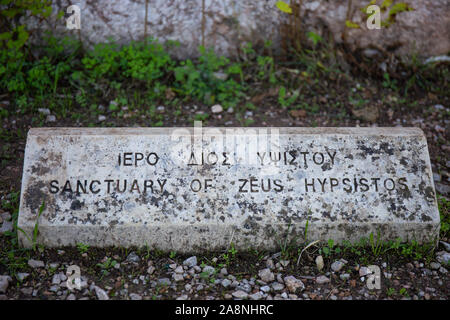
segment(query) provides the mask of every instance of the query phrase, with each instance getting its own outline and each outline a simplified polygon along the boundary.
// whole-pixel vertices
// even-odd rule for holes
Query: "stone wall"
[[[147,35],[163,40],[178,40],[182,45],[176,50],[179,57],[196,56],[197,48],[203,41],[206,46],[215,48],[216,52],[229,56],[236,55],[238,46],[243,42],[261,43],[266,40],[271,40],[278,47],[282,36],[280,31],[282,24],[286,23],[288,14],[279,11],[275,6],[276,0],[112,0],[83,0],[75,1],[57,0],[53,2],[56,10],[65,10],[71,4],[77,4],[81,9],[81,30],[66,30],[65,19],[51,19],[47,22],[30,21],[30,26],[39,30],[35,34],[40,35],[43,29],[49,28],[59,34],[73,34],[80,37],[85,43],[90,44],[107,41],[110,37],[120,43],[143,39]],[[376,47],[391,50],[398,54],[403,55],[415,52],[424,57],[447,54],[450,50],[450,0],[405,0],[416,10],[400,13],[397,17],[397,22],[391,28],[382,30],[350,29],[348,35],[349,42],[357,48]],[[340,41],[345,25],[348,4],[348,0],[302,0],[301,17],[305,31],[313,31],[320,34],[325,30],[330,31],[336,41]],[[352,21],[362,22],[362,14],[358,9],[368,4],[369,0],[353,0],[354,14]]]

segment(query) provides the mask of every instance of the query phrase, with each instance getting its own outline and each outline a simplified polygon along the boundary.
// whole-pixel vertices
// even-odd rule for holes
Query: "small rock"
[[[31,259],[28,261],[28,265],[33,268],[44,268],[45,266],[44,262],[42,261]]]
[[[176,269],[177,268],[177,264],[175,263],[171,264],[169,264],[169,268],[172,269]]]
[[[179,274],[183,274],[184,272],[184,270],[182,266],[178,266],[175,270],[174,272]]]
[[[365,48],[367,49],[364,49],[363,53],[366,57],[370,58],[374,58],[382,56],[381,52],[379,50],[370,48]]]
[[[232,296],[238,299],[247,299],[248,297],[248,293],[245,292],[241,290],[239,290],[234,292],[233,291]]]
[[[331,266],[331,269],[335,272],[339,272],[345,265],[345,264],[342,260],[338,260],[338,261],[333,262]]]
[[[371,274],[371,271],[366,267],[362,267],[359,269],[359,273],[360,277],[363,277],[369,274]]]
[[[173,273],[173,278],[175,282],[179,282],[184,280],[184,278],[182,274],[175,273],[174,275]]]
[[[340,279],[344,281],[348,280],[350,278],[350,274],[346,273],[340,275]]]
[[[441,177],[440,174],[436,173],[433,173],[433,179],[435,182],[439,182],[441,181]]]
[[[52,279],[52,284],[57,285],[59,285],[61,282],[61,278],[60,280],[59,274],[55,274]]]
[[[54,115],[47,115],[46,120],[48,122],[56,122],[56,116]]]
[[[38,112],[45,115],[50,115],[50,110],[47,108],[38,108]]]
[[[248,297],[252,300],[261,300],[263,298],[263,294],[261,292],[257,292],[257,293],[252,294]]]
[[[188,295],[183,295],[178,297],[177,296],[176,300],[188,300]]]
[[[202,271],[209,274],[210,275],[214,274],[215,272],[215,268],[211,266],[205,266]]]
[[[11,232],[13,229],[13,223],[10,221],[3,221],[3,223],[0,228],[0,234],[3,234],[7,232]]]
[[[284,278],[284,282],[288,290],[292,293],[296,293],[297,290],[302,291],[306,288],[305,287],[302,281],[298,279],[297,279],[293,276],[288,276]]]
[[[450,187],[449,185],[445,185],[440,183],[435,183],[436,192],[437,190],[439,193],[444,195],[450,193]]]
[[[289,265],[290,261],[288,260],[280,260],[280,262],[281,266],[286,267]]]
[[[71,294],[67,296],[66,300],[76,300],[76,296],[73,294]]]
[[[325,276],[322,275],[316,278],[316,283],[319,284],[324,284],[330,282],[330,279]]]
[[[450,244],[446,242],[442,241],[440,241],[440,244],[443,245],[446,251],[450,251]]]
[[[153,275],[153,272],[157,269],[153,266],[149,266],[147,270],[147,273],[151,275],[152,273]]]
[[[126,259],[127,262],[138,263],[140,262],[140,258],[135,252],[131,252]]]
[[[23,282],[29,275],[29,273],[18,273],[17,272],[16,277],[20,282]]]
[[[320,254],[319,256],[317,256],[315,260],[316,264],[318,270],[321,271],[324,267],[324,263],[323,258]]]
[[[158,285],[163,286],[169,286],[171,283],[170,279],[166,278],[162,278],[158,279]]]
[[[259,289],[262,291],[266,293],[270,292],[271,288],[270,287],[266,285],[267,286],[263,286]]]
[[[31,287],[24,287],[26,288],[21,288],[20,290],[24,295],[31,296],[33,291],[33,288]]]
[[[11,277],[7,275],[2,275],[4,276],[0,276],[0,293],[6,293],[7,288],[8,290],[9,282],[13,281],[12,280]]]
[[[252,287],[247,283],[243,283],[239,284],[236,288],[238,290],[239,290],[249,293],[252,291]]]
[[[142,300],[142,296],[138,294],[133,293],[132,292],[129,296],[131,300]]]
[[[60,288],[60,286],[58,285],[54,285],[50,287],[49,290],[51,292],[58,292]]]
[[[3,220],[3,221],[7,221],[11,220],[11,216],[9,212],[4,212],[0,214],[0,215]]]
[[[220,79],[218,80],[222,80],[224,81],[228,79],[228,74],[223,72],[214,72],[213,74],[215,78]]]
[[[214,113],[221,113],[223,110],[222,106],[219,104],[217,104],[211,107],[211,112]]]
[[[102,115],[99,115],[98,117],[98,121],[101,122],[105,121],[106,120],[106,116]]]
[[[435,270],[439,270],[441,266],[440,263],[435,262],[431,262],[430,265],[431,269]]]
[[[94,286],[94,288],[96,295],[99,300],[109,300],[109,297],[105,290],[104,290],[97,286]]]
[[[276,279],[277,277],[277,282],[282,283],[284,283],[284,281],[281,274],[279,273],[278,272]]]
[[[275,291],[280,291],[284,289],[284,285],[280,283],[276,282],[275,281],[272,285],[272,289]]]
[[[195,256],[193,256],[183,261],[183,265],[190,267],[193,267],[197,265],[197,257]]]
[[[269,268],[264,269],[260,270],[258,274],[262,281],[266,282],[267,283],[274,281],[275,278],[273,273],[271,272]]]
[[[450,253],[444,252],[440,252],[440,254],[438,253],[436,258],[438,262],[442,263],[440,264],[448,265],[448,264],[450,260]]]
[[[227,279],[223,279],[221,283],[224,288],[228,288],[231,284],[232,283],[231,280]]]
[[[220,274],[224,275],[224,276],[228,275],[228,272],[226,268],[223,268],[220,270]]]
[[[201,267],[196,265],[197,266],[195,266],[190,270],[193,270],[198,273],[202,271]]]

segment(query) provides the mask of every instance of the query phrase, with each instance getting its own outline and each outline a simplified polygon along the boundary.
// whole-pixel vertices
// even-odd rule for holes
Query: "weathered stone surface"
[[[79,36],[86,45],[108,41],[109,37],[120,43],[127,43],[133,40],[141,40],[147,35],[163,40],[177,40],[182,43],[175,51],[179,57],[194,56],[198,54],[197,47],[203,43],[208,47],[214,47],[218,53],[233,56],[238,53],[238,48],[247,41],[259,44],[271,39],[277,49],[283,35],[292,31],[283,30],[283,25],[289,19],[289,15],[278,10],[275,5],[277,0],[260,1],[246,0],[237,1],[225,0],[207,0],[203,11],[201,1],[129,0],[102,0],[92,1],[82,0],[75,2],[81,9],[81,30],[67,30],[65,19],[55,19],[57,12],[66,10],[74,2],[66,0],[54,1],[53,18],[40,21],[28,20],[37,39],[42,39],[42,30],[50,29],[58,34]],[[354,0],[351,20],[363,26],[361,29],[351,29],[348,33],[349,42],[359,48],[366,48],[367,56],[372,57],[379,52],[372,47],[386,49],[393,48],[396,53],[405,54],[416,52],[423,56],[446,55],[450,49],[450,3],[446,0],[413,0],[405,1],[416,10],[398,13],[396,23],[388,29],[376,30],[368,30],[363,22],[364,16],[360,9],[368,5],[368,0]],[[305,0],[300,13],[304,34],[310,30],[320,34],[325,30],[331,33],[335,41],[340,42],[347,16],[348,1]],[[386,20],[387,11],[382,17]]]
[[[198,128],[115,128],[41,128],[29,130],[26,148],[19,217],[19,225],[31,238],[41,204],[45,202],[45,208],[38,222],[39,230],[37,241],[47,246],[75,245],[80,242],[94,246],[150,246],[169,251],[186,252],[227,249],[231,241],[240,250],[254,248],[275,249],[288,230],[290,238],[302,241],[308,220],[308,240],[358,241],[371,233],[385,240],[400,238],[407,240],[428,241],[439,235],[439,219],[426,140],[420,128],[228,128],[203,129],[203,142]],[[28,238],[19,232],[20,242],[25,246],[32,246]]]

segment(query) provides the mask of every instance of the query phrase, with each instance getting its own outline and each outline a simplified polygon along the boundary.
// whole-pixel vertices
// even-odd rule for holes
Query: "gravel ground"
[[[281,253],[269,254],[263,257],[249,256],[238,256],[227,265],[221,264],[221,255],[181,257],[164,257],[163,253],[159,257],[135,251],[126,253],[119,249],[105,249],[110,256],[102,256],[104,250],[93,249],[81,254],[71,247],[59,250],[49,249],[27,261],[26,272],[20,272],[13,276],[6,274],[0,276],[0,300],[15,299],[85,300],[92,299],[106,300],[111,299],[152,300],[156,299],[205,300],[225,299],[276,300],[362,300],[389,299],[416,300],[448,300],[450,285],[448,273],[448,265],[450,256],[448,243],[441,242],[433,260],[428,263],[418,261],[404,262],[379,260],[374,262],[380,269],[380,289],[369,289],[367,284],[370,273],[368,266],[360,265],[344,259],[326,259],[323,266],[320,256],[312,252],[303,256],[298,267],[294,260],[281,260]],[[81,270],[81,281],[79,289],[69,290],[67,286],[67,268],[72,265],[78,265]],[[107,267],[107,261],[115,261]]]

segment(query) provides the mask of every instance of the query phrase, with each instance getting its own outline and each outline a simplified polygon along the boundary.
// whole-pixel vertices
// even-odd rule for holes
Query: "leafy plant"
[[[243,76],[241,67],[237,64],[231,64],[227,58],[217,56],[212,49],[208,50],[201,46],[199,48],[200,56],[196,64],[189,59],[181,62],[179,66],[174,69],[175,79],[174,90],[186,96],[198,99],[206,104],[222,103],[225,107],[231,106],[235,106],[243,96],[244,86],[229,76],[238,75],[242,82]]]
[[[233,242],[230,243],[230,247],[227,252],[226,254],[225,252],[222,256],[225,261],[225,264],[228,265],[229,265],[231,261],[235,259],[237,252],[236,248],[235,247]]]
[[[117,263],[118,262],[108,257],[103,263],[98,263],[97,266],[101,268],[101,278],[102,278],[110,273],[110,271]]]
[[[319,35],[311,31],[307,33],[307,37],[313,42],[314,46],[317,46],[317,44],[323,41],[323,38]]]
[[[393,287],[389,288],[388,288],[386,293],[388,297],[395,295],[396,293],[396,292],[395,288],[391,288]]]
[[[3,22],[0,27],[0,46],[10,49],[18,50],[24,46],[29,37],[29,33],[24,22],[26,17],[34,16],[43,19],[48,18],[52,12],[51,0],[1,0],[2,9],[0,15],[2,22]],[[60,12],[59,17],[62,16]]]
[[[335,249],[335,244],[333,239],[329,239],[327,242],[327,246],[324,246],[318,251],[322,254],[326,257],[327,257],[333,254],[334,253],[338,254],[341,252],[341,248],[337,247]]]
[[[293,104],[297,99],[299,95],[299,91],[297,90],[296,90],[291,93],[287,93],[287,89],[283,86],[281,86],[278,95],[278,101],[281,106],[285,108]]]
[[[402,287],[404,288],[402,288],[399,290],[399,294],[404,295],[402,296],[408,297],[409,295],[406,288]]]
[[[283,1],[277,1],[276,4],[277,8],[281,11],[285,13],[291,14],[292,13],[292,9],[289,4]]]
[[[87,253],[90,247],[89,245],[85,244],[84,244],[80,242],[81,243],[77,243],[77,245],[76,245],[79,252],[81,254]]]

